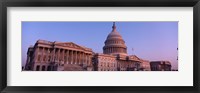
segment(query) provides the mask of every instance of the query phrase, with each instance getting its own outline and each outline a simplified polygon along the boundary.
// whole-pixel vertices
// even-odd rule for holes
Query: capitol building
[[[127,51],[127,47],[125,42],[120,34],[117,30],[116,26],[114,21],[112,28],[112,30],[108,35],[104,43],[105,44],[103,48],[103,53],[96,53],[90,48],[76,44],[73,42],[52,42],[44,40],[40,40],[36,41],[35,45],[28,48],[27,54],[27,58],[25,66],[23,69],[25,71],[152,71],[170,71],[171,69],[171,63],[168,61],[150,61],[142,59],[135,55],[128,55]]]

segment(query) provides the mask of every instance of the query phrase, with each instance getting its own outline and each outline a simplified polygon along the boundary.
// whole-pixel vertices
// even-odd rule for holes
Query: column
[[[77,64],[77,51],[75,51],[75,64]]]
[[[64,61],[65,54],[65,50],[63,48],[62,55],[62,61],[63,65],[64,63],[65,59]]]
[[[78,53],[78,63],[81,64],[80,57],[80,50]]]
[[[58,60],[59,64],[61,61],[61,57],[62,57],[61,53],[61,49],[59,48],[58,56]]]
[[[80,63],[83,64],[82,57],[82,52],[80,52]]]
[[[82,54],[82,60],[83,64],[85,64],[84,59],[84,51]]]
[[[45,62],[49,63],[50,59],[50,58],[49,55],[50,57],[50,52],[48,51],[50,51],[48,47],[47,49],[47,61]]]
[[[83,53],[83,63],[86,64],[85,61],[85,53]]]
[[[78,56],[79,62],[80,65],[81,63],[81,53],[80,50],[78,55],[80,56]]]
[[[82,56],[83,56],[81,51],[80,56],[80,63],[83,64]]]
[[[35,55],[34,62],[38,62],[38,57],[39,47],[36,47],[36,49],[34,55]]]
[[[46,55],[47,57],[47,52],[45,47],[44,49],[44,58],[43,62],[46,62],[46,57],[47,59]]]
[[[60,61],[59,60],[59,49],[57,49],[56,56],[56,62]]]
[[[55,48],[53,48],[51,54],[51,61],[54,61],[55,52]]]
[[[79,52],[78,50],[77,53],[77,64],[80,64],[79,57],[80,57]]]
[[[44,58],[44,47],[42,47],[42,51],[41,62],[43,62]]]
[[[63,60],[65,65],[66,61],[66,49],[64,49],[64,59]]]
[[[88,65],[91,65],[89,61],[90,61],[90,56],[89,58],[90,54],[88,54],[87,59]]]
[[[76,51],[74,51],[74,61],[73,59],[74,62],[72,63],[76,64]]]
[[[60,53],[60,49],[58,47],[57,54],[57,62],[59,62]]]
[[[87,54],[85,52],[85,58],[84,56],[85,64],[87,64]]]
[[[89,65],[88,60],[88,54],[86,52],[85,57],[85,61],[87,65]]]
[[[89,53],[88,58],[88,62],[90,66],[91,64],[91,55]]]
[[[66,55],[66,59],[67,65],[69,63],[69,59],[68,61],[69,55],[69,50],[65,50],[67,51]]]
[[[71,52],[71,64],[73,64],[73,49]]]
[[[75,64],[75,51],[73,51],[73,64]]]
[[[57,59],[57,52],[58,52],[56,47],[55,52],[54,56],[55,54],[54,59],[54,63]]]
[[[48,48],[45,49],[46,53],[45,52],[46,57],[45,62],[48,63],[48,60],[49,56],[48,58],[49,53],[48,52]]]
[[[86,57],[86,53],[84,53],[84,63],[87,64],[86,59],[87,55]]]
[[[57,55],[58,49],[56,47],[55,52],[55,57],[54,61],[56,62],[57,61],[58,53]]]
[[[70,50],[67,50],[67,64],[70,64],[70,58],[69,60],[70,56]]]
[[[69,54],[70,52],[69,57],[69,63],[70,65],[72,61],[71,57],[72,59],[72,50],[70,50]]]
[[[69,50],[69,54],[68,58],[69,60],[69,64],[71,64],[71,50]]]

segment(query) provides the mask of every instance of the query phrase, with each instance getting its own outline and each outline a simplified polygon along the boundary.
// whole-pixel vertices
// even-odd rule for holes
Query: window
[[[47,69],[47,71],[51,71],[51,66],[48,66]]]
[[[38,65],[37,64],[36,71],[39,71],[40,70],[40,66]]]
[[[43,65],[42,67],[42,71],[45,71],[45,66]]]

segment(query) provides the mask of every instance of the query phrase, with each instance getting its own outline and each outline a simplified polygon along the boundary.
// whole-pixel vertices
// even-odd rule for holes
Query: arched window
[[[43,65],[42,67],[42,71],[45,71],[45,66]]]
[[[36,71],[39,71],[40,70],[40,66],[38,64],[36,67]]]

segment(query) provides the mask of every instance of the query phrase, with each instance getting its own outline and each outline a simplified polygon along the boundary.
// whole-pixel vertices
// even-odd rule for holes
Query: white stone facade
[[[63,64],[72,64],[82,66],[82,67],[85,66],[85,69],[91,68],[92,64],[92,53],[93,55],[92,49],[80,46],[71,42],[51,42],[43,40],[38,40],[34,46],[33,47],[29,47],[27,54],[27,60],[25,68],[25,70],[43,71],[65,70],[63,66],[65,65]]]
[[[72,42],[52,42],[44,40],[38,40],[35,44],[35,45],[28,48],[26,65],[24,70],[41,71],[141,71],[139,70],[147,71],[151,70],[150,67],[149,61],[139,58],[135,55],[128,55],[127,52],[127,48],[123,39],[121,35],[117,32],[116,27],[114,22],[113,24],[112,30],[110,33],[107,37],[105,41],[105,45],[103,48],[103,53],[95,53],[89,48],[82,46],[76,44]]]

